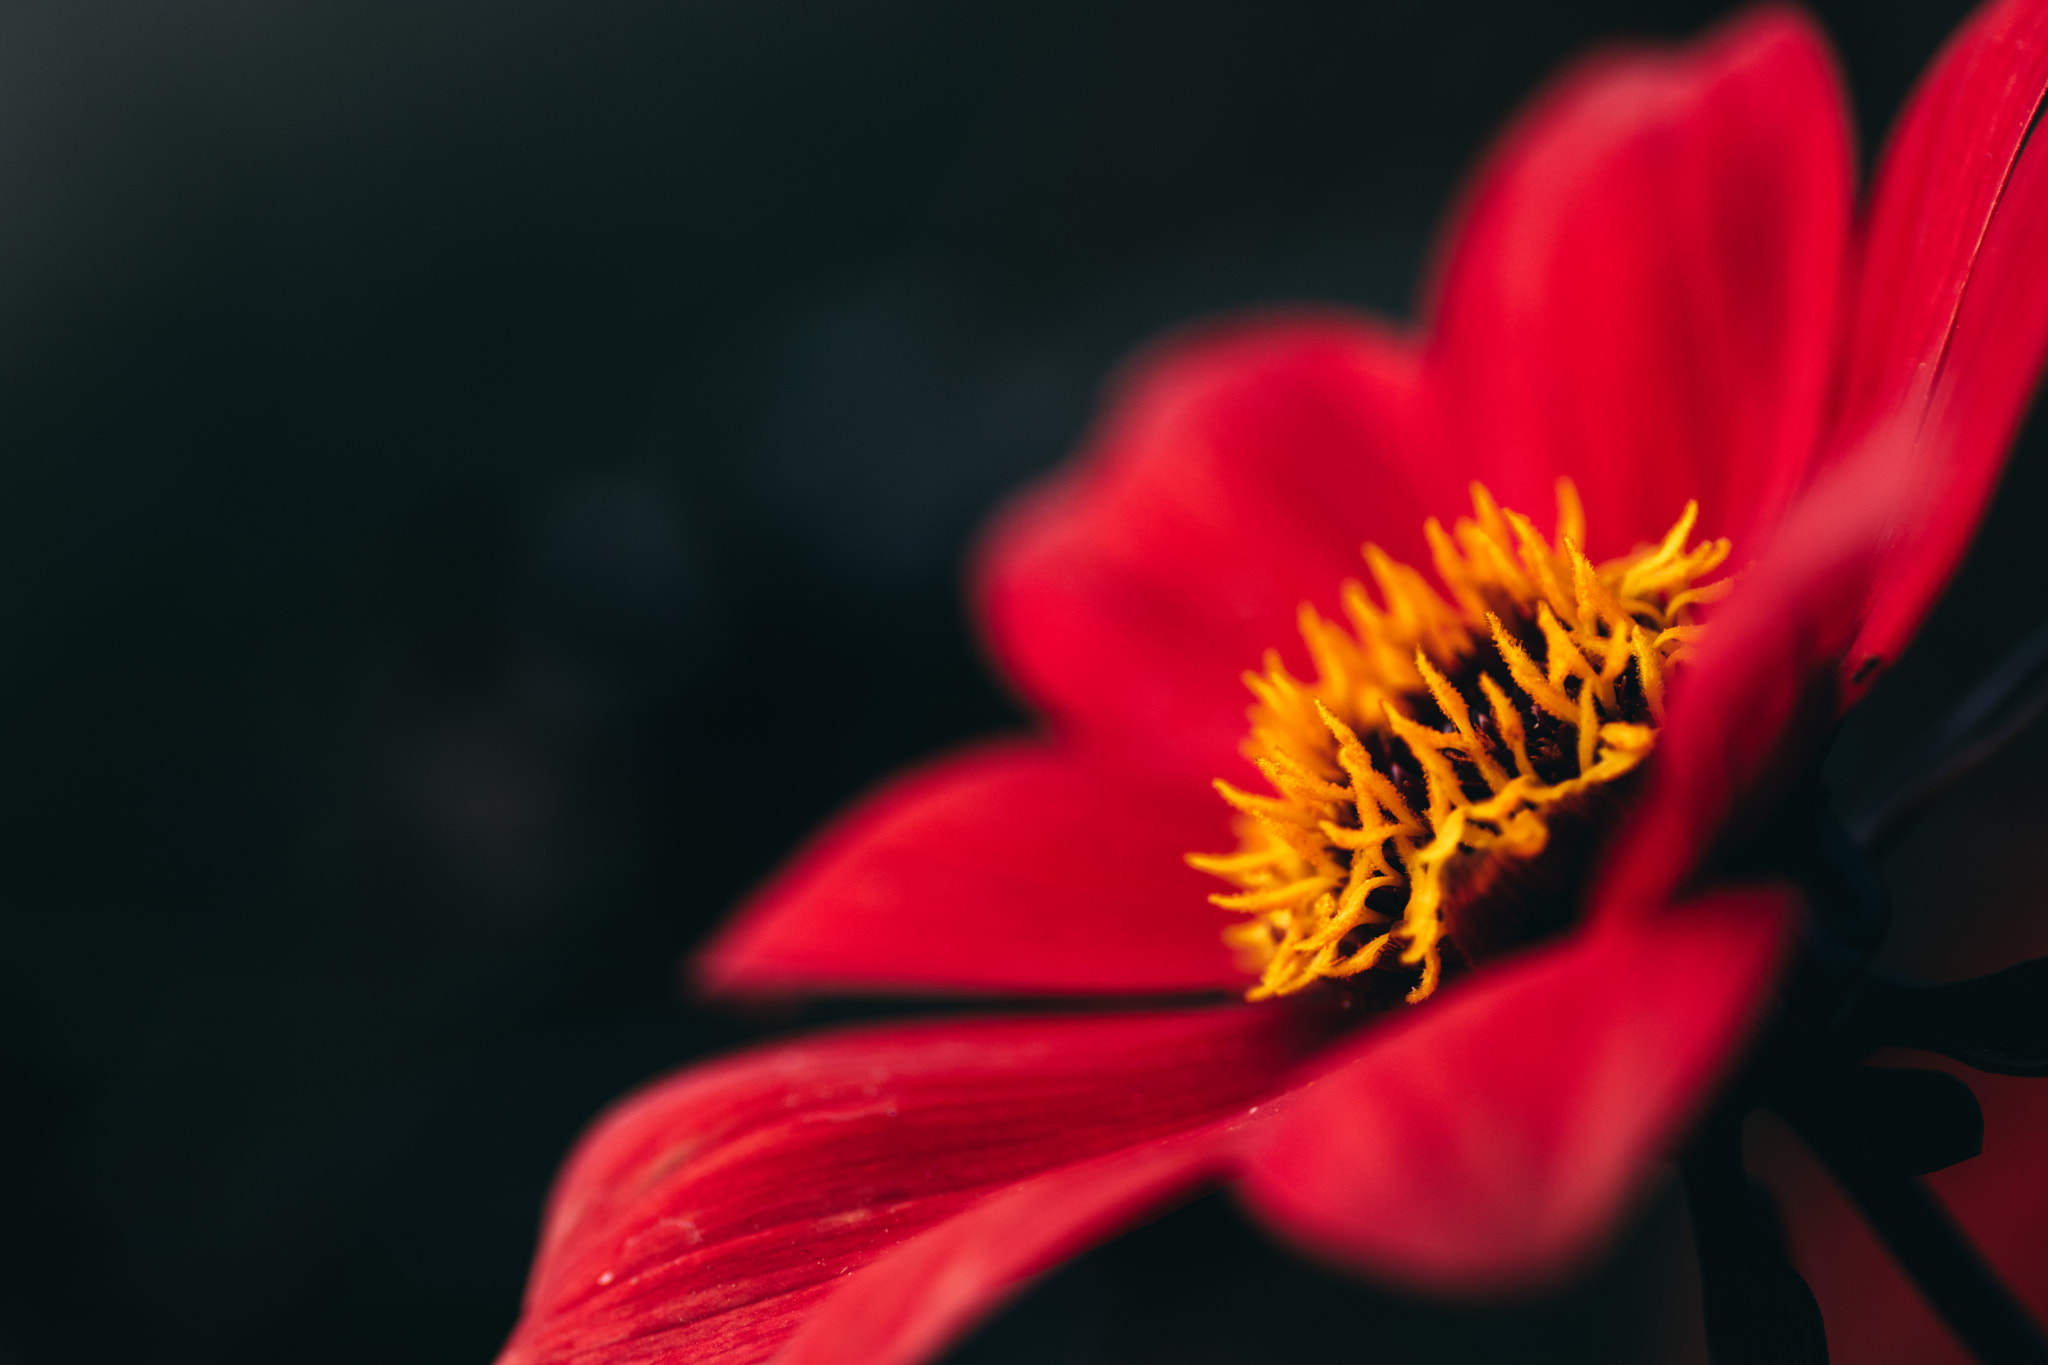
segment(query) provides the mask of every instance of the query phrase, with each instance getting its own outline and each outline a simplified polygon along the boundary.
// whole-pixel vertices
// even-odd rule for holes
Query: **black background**
[[[1654,3],[770,0],[643,4],[615,0],[25,0],[0,9],[0,792],[5,805],[0,997],[6,1116],[0,1127],[0,1361],[487,1361],[511,1323],[546,1180],[574,1132],[611,1096],[680,1062],[805,1020],[750,1021],[693,1007],[676,964],[810,825],[882,772],[1019,716],[979,659],[955,587],[958,554],[991,503],[1072,446],[1115,359],[1174,323],[1263,300],[1342,300],[1405,313],[1433,221],[1487,135],[1559,60],[1600,36],[1690,33],[1723,7]],[[1657,1214],[1589,1286],[1541,1304],[1454,1314],[1347,1285],[1276,1251],[1213,1198],[1078,1263],[960,1349],[963,1360],[1640,1359],[1691,1313],[1681,1230]],[[1888,742],[2040,616],[2027,521],[2045,502],[2031,438],[1968,579],[1842,756],[1852,787],[1882,768]],[[1829,7],[1868,148],[1962,5],[1865,1]]]

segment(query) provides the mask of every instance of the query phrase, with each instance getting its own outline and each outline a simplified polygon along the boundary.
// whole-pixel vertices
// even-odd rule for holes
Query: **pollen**
[[[1698,505],[1689,503],[1661,541],[1597,565],[1584,554],[1585,517],[1574,485],[1560,479],[1553,537],[1473,484],[1474,513],[1447,531],[1433,518],[1423,527],[1442,589],[1371,544],[1363,552],[1373,591],[1354,581],[1342,585],[1342,622],[1302,605],[1298,625],[1315,673],[1311,681],[1294,677],[1274,650],[1245,680],[1254,697],[1244,751],[1271,787],[1268,795],[1215,783],[1235,814],[1236,850],[1187,860],[1236,888],[1210,899],[1247,917],[1225,933],[1243,968],[1257,977],[1248,999],[1289,995],[1324,979],[1399,991],[1413,1004],[1433,994],[1446,971],[1540,934],[1569,912],[1569,889],[1657,741],[1669,677],[1698,639],[1697,610],[1728,591],[1726,539],[1692,544]]]

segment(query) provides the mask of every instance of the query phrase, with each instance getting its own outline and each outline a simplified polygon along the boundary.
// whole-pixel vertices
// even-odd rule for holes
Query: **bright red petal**
[[[1233,917],[1207,903],[1215,881],[1186,867],[1186,853],[1232,847],[1226,808],[1206,784],[1141,786],[1111,768],[1035,744],[1011,742],[985,746],[918,771],[876,792],[812,843],[705,952],[698,964],[699,979],[712,991],[779,991],[828,988],[1126,994],[1243,988],[1246,980],[1223,946],[1222,932]]]
[[[1880,578],[1869,621],[1856,646],[1858,657],[1896,658],[1962,559],[1993,490],[2048,353],[2048,148],[2038,138],[2026,151],[2005,190],[1976,260],[1926,399],[1924,416],[1910,410],[1902,420],[1918,420],[1917,437],[1907,450],[1914,464],[1910,495],[1901,501],[1899,543]],[[2040,28],[2048,30],[2048,5],[2039,5]],[[2038,40],[2048,49],[2048,31]]]
[[[1880,162],[1875,178],[1857,291],[1845,336],[1847,355],[1838,428],[1851,441],[1925,396],[1936,378],[1992,223],[2048,77],[2048,5],[2038,0],[2004,0],[1981,9],[1953,36],[1910,99]]]
[[[1310,1042],[1297,1012],[1235,1005],[1214,1010],[1095,1017],[989,1020],[850,1032],[762,1050],[685,1073],[630,1099],[589,1133],[567,1164],[552,1197],[522,1319],[499,1365],[601,1360],[607,1365],[684,1359],[716,1365],[765,1360],[859,1271],[919,1234],[1036,1175],[1121,1152],[1138,1154],[1254,1105]]]
[[[1444,271],[1429,367],[1458,457],[1510,507],[1546,514],[1556,475],[1573,475],[1586,503],[1592,552],[1604,558],[1661,535],[1690,498],[1700,500],[1705,533],[1733,535],[1746,553],[1802,481],[1825,408],[1853,184],[1843,100],[1825,43],[1800,16],[1768,10],[1738,21],[1702,43],[1672,52],[1627,51],[1586,62],[1525,114],[1475,183]]]
[[[1752,1026],[1770,987],[1792,915],[1789,892],[1725,892],[1637,923],[1599,930],[1480,975],[1403,1024],[1360,1040],[1263,1133],[1245,1189],[1255,1207],[1314,1250],[1378,1276],[1430,1289],[1504,1289],[1547,1281],[1580,1266],[1646,1185],[1655,1163],[1700,1108]]]
[[[1027,698],[1087,745],[1199,782],[1236,770],[1249,699],[1241,678],[1273,646],[1299,656],[1296,610],[1306,600],[1335,613],[1341,581],[1364,576],[1359,545],[1371,538],[1406,556],[1420,555],[1422,518],[1464,506],[1463,475],[1425,446],[1417,417],[1418,371],[1407,343],[1362,321],[1330,315],[1256,322],[1184,338],[1149,356],[1127,377],[1082,459],[1014,505],[996,522],[984,546],[976,579],[981,618],[993,650]]]

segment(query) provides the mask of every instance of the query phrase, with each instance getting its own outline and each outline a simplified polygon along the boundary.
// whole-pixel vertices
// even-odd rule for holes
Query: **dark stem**
[[[1885,1173],[1822,1134],[1802,1125],[1802,1134],[1831,1169],[1899,1264],[1954,1333],[1984,1365],[2048,1365],[2048,1338],[1938,1201],[1912,1176]]]
[[[1750,1181],[1741,1165],[1739,1106],[1711,1119],[1684,1157],[1682,1168],[1699,1261],[1703,1312],[1709,1358],[1713,1365],[1826,1365],[1828,1357],[1822,1317],[1810,1290],[1789,1262],[1774,1202],[1768,1192]]]

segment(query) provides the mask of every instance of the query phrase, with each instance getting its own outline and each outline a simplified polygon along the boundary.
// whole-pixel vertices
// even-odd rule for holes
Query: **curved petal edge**
[[[1494,968],[1392,1034],[1363,1038],[1320,1075],[1258,1139],[1243,1190],[1255,1210],[1309,1250],[1369,1274],[1439,1292],[1500,1292],[1550,1283],[1585,1264],[1649,1184],[1660,1158],[1707,1101],[1759,1017],[1785,948],[1795,902],[1788,890],[1756,889],[1718,893],[1634,923],[1591,928],[1573,940]]]
[[[820,835],[702,952],[693,966],[699,986],[713,994],[816,992],[985,992],[1074,995],[1238,991],[1245,981],[1222,941],[1230,916],[1208,902],[1212,880],[1186,866],[1185,854],[1229,846],[1227,810],[1207,787],[1145,782],[1065,748],[1021,741],[985,744],[915,770],[871,793]]]

